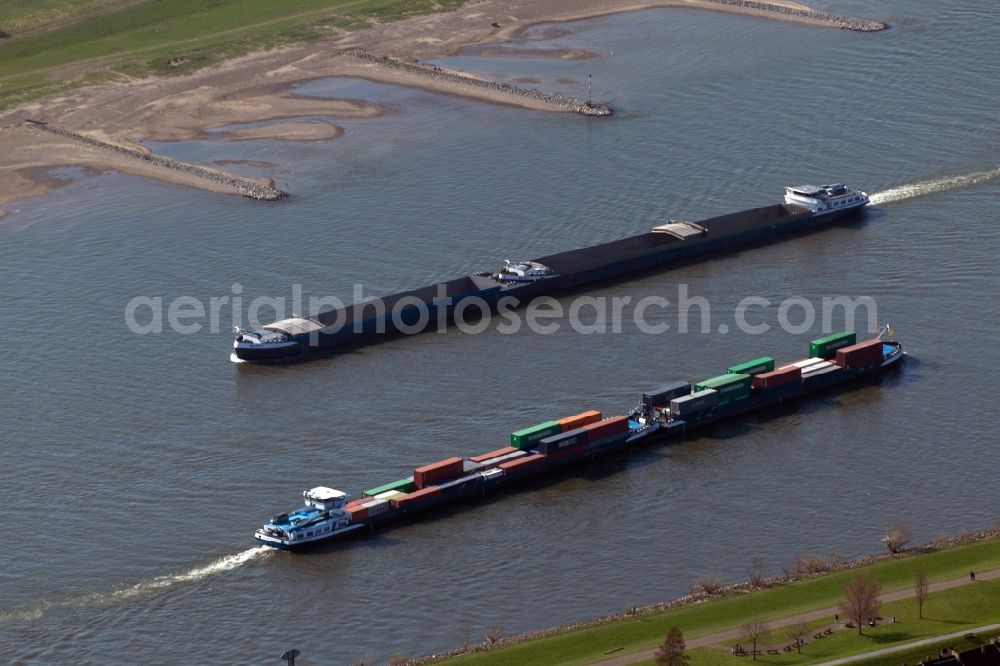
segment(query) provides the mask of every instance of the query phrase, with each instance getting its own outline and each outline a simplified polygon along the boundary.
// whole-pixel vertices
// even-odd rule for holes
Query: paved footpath
[[[771,629],[777,629],[798,622],[812,622],[826,618],[833,620],[833,615],[840,612],[838,607],[834,606],[767,621]],[[743,633],[740,627],[728,630],[698,637],[685,641],[688,649],[708,646],[740,640]],[[598,662],[603,666],[624,666],[655,658],[656,647],[645,651],[626,654]],[[973,584],[968,575],[958,578],[937,582],[929,584],[929,592],[936,592],[966,585]],[[909,587],[880,595],[880,602],[885,603],[915,597],[913,588]],[[1000,578],[1000,568],[976,573],[976,581],[984,581]],[[921,643],[900,646],[901,650]],[[864,655],[857,655],[846,659],[851,660],[860,658]],[[829,664],[847,663],[844,661],[836,661]],[[967,630],[956,635],[960,636],[971,631]],[[947,637],[934,637],[932,641]]]
[[[1000,629],[1000,624],[992,624],[987,626],[972,628],[962,631],[940,636],[936,636],[901,645],[860,654],[822,663],[816,666],[838,666],[859,660],[877,657],[908,650],[920,646],[938,643],[939,641],[962,637],[970,633],[977,634],[983,632],[988,632]]]

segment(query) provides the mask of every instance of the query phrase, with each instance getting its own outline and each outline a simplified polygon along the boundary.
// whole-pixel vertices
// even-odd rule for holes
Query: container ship
[[[809,342],[809,357],[776,368],[774,358],[762,357],[729,367],[725,373],[699,382],[676,381],[642,394],[641,403],[627,414],[607,417],[595,409],[511,432],[509,446],[467,458],[455,457],[416,467],[409,476],[368,489],[353,501],[346,492],[323,486],[304,491],[304,506],[272,517],[254,535],[259,543],[278,549],[305,549],[315,544],[366,533],[384,524],[407,519],[414,514],[480,496],[531,479],[549,479],[556,470],[626,451],[641,444],[672,437],[723,420],[802,398],[808,394],[880,374],[901,364],[906,354],[887,326],[878,337],[857,344],[854,332],[837,333]]]
[[[231,359],[235,362],[275,363],[296,361],[377,342],[400,335],[422,332],[453,320],[456,312],[494,311],[501,298],[512,297],[511,305],[523,305],[534,296],[557,294],[637,272],[669,267],[681,261],[815,230],[825,225],[859,214],[869,202],[868,194],[838,184],[786,188],[784,203],[751,209],[694,222],[670,220],[645,233],[589,247],[554,254],[529,261],[506,262],[499,271],[478,273],[399,293],[354,303],[307,317],[294,315],[252,331],[236,328]]]

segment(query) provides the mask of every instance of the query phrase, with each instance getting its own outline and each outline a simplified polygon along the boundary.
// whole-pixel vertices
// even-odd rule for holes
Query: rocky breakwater
[[[875,20],[859,18],[812,10],[805,10],[750,0],[708,0],[714,4],[725,5],[743,9],[782,15],[799,18],[845,29],[864,32],[874,32],[888,29],[888,24]]]
[[[485,80],[444,70],[438,67],[403,61],[398,59],[374,54],[368,51],[357,49],[345,51],[345,55],[349,55],[380,66],[392,68],[398,71],[448,83],[474,88],[484,89],[491,92],[522,97],[541,101],[559,110],[590,116],[610,116],[614,113],[610,106],[559,94],[549,93],[535,89],[521,87],[508,83]]]
[[[88,147],[112,153],[115,157],[140,160],[151,166],[172,170],[193,177],[210,181],[245,197],[263,201],[275,201],[287,198],[288,194],[269,184],[263,183],[247,178],[165,157],[159,156],[62,129],[55,128],[43,123],[33,122],[32,124],[36,129],[81,143]]]

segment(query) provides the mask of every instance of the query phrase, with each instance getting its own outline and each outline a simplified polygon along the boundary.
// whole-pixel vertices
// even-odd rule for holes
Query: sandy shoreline
[[[295,96],[290,90],[299,83],[334,76],[355,76],[378,82],[399,84],[486,101],[545,111],[567,111],[566,105],[485,86],[471,86],[345,55],[347,49],[363,49],[407,62],[459,53],[463,48],[480,46],[508,53],[503,43],[522,34],[527,28],[542,23],[565,22],[654,7],[687,7],[739,13],[837,27],[845,26],[781,11],[809,11],[807,6],[785,0],[769,3],[776,9],[762,10],[757,3],[734,0],[489,0],[453,10],[370,27],[308,44],[248,54],[184,76],[151,78],[91,86],[0,113],[0,204],[42,194],[67,181],[45,177],[45,168],[63,165],[83,166],[100,172],[112,170],[217,192],[235,193],[233,188],[138,159],[129,159],[61,137],[45,134],[24,123],[25,118],[44,119],[50,126],[134,150],[144,150],[138,143],[145,140],[172,141],[204,138],[206,130],[265,121],[287,121],[258,127],[227,130],[221,136],[237,139],[331,140],[341,135],[336,119],[372,118],[386,112],[382,107],[359,100],[340,100]],[[299,121],[303,116],[323,116],[332,122]],[[584,51],[568,57],[588,57]]]
[[[235,129],[222,132],[221,136],[228,140],[240,141],[264,139],[277,139],[289,141],[318,142],[336,138],[344,134],[344,130],[340,127],[329,123],[317,122],[304,122],[300,123],[278,123],[256,127]]]

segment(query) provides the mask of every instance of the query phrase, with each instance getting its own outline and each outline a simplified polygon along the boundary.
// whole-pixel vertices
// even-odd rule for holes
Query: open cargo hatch
[[[283,333],[289,336],[293,336],[318,331],[324,327],[314,320],[301,317],[294,317],[265,325],[263,329]]]
[[[667,224],[657,226],[652,228],[652,232],[672,235],[682,240],[691,237],[697,237],[707,234],[707,229],[704,227],[695,223],[672,220],[668,220]]]

